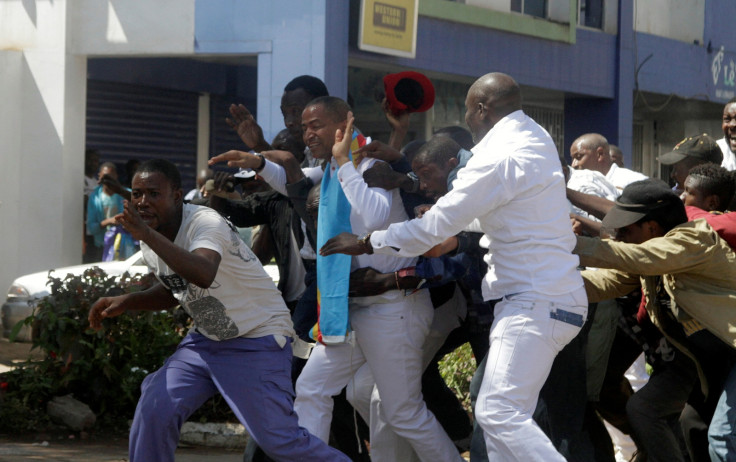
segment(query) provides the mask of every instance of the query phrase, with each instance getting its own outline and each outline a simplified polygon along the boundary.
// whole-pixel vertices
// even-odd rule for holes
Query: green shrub
[[[465,409],[469,412],[471,412],[470,398],[469,394],[470,382],[476,369],[476,362],[469,343],[465,344],[445,356],[439,363],[439,371],[449,388],[453,390]]]
[[[39,349],[44,353],[41,361],[28,361],[16,369],[0,376],[1,403],[0,408],[0,431],[12,432],[44,423],[46,403],[53,397],[73,393],[76,398],[90,406],[104,424],[131,418],[139,395],[140,384],[147,373],[160,367],[174,349],[188,329],[188,317],[173,316],[168,312],[129,312],[119,317],[103,320],[103,329],[97,332],[90,329],[87,319],[89,308],[100,297],[138,291],[150,286],[151,280],[126,274],[117,280],[95,266],[80,276],[69,275],[64,279],[50,278],[51,293],[40,302],[38,310],[22,323],[33,328],[33,349]],[[19,416],[25,416],[27,425],[17,423]],[[20,322],[12,332],[17,333],[21,326]]]

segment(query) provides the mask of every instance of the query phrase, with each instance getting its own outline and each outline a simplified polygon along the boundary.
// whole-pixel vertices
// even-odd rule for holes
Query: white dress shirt
[[[620,167],[614,163],[611,166],[608,172],[605,176],[608,181],[614,185],[619,192],[619,196],[622,190],[631,183],[642,180],[649,179],[646,175],[632,170]]]
[[[380,229],[386,228],[389,224],[406,221],[408,217],[404,209],[398,189],[387,191],[382,188],[370,188],[363,179],[363,173],[375,164],[376,159],[364,158],[356,168],[352,162],[347,162],[337,170],[337,178],[351,206],[350,222],[353,234],[362,235]],[[351,271],[359,268],[370,267],[381,273],[387,273],[416,264],[414,256],[383,255],[373,254],[353,257]],[[285,195],[286,175],[284,169],[280,165],[267,161],[259,175],[276,190]],[[324,172],[321,167],[301,169],[316,185],[321,181]],[[332,158],[328,168],[332,169],[333,175],[337,165],[336,160]]]
[[[547,296],[568,294],[584,286],[577,269],[579,258],[571,253],[576,241],[570,225],[568,204],[565,194],[565,182],[555,145],[547,132],[519,109],[500,120],[472,150],[474,155],[459,173],[452,190],[440,199],[422,218],[392,225],[386,230],[372,233],[371,242],[376,253],[396,253],[407,256],[418,255],[460,231],[477,217],[489,244],[489,251],[485,258],[488,268],[482,288],[485,299],[494,299],[523,292]]]
[[[718,146],[720,147],[723,154],[723,160],[721,166],[730,171],[736,171],[736,155],[732,152],[728,142],[725,137],[718,140],[717,141]]]
[[[567,187],[578,192],[605,198],[612,201],[616,200],[621,192],[598,171],[586,169],[569,169],[570,177],[567,183]],[[596,221],[600,221],[599,219],[570,203],[571,212],[576,214]]]

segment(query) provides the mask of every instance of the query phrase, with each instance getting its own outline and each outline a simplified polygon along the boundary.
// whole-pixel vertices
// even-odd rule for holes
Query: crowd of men
[[[129,198],[109,221],[138,241],[158,284],[143,292],[101,299],[90,309],[90,325],[102,329],[105,319],[132,310],[153,310],[181,306],[193,317],[193,329],[163,366],[145,379],[130,436],[130,461],[173,461],[181,424],[209,397],[220,392],[252,437],[244,461],[279,460],[459,461],[468,449],[471,461],[736,461],[736,326],[736,219],[726,212],[733,200],[736,141],[736,99],[724,106],[722,141],[701,133],[687,138],[659,160],[672,168],[675,187],[623,167],[621,152],[598,133],[583,134],[570,145],[571,167],[544,128],[523,113],[520,86],[508,75],[493,72],[477,79],[467,92],[465,121],[470,131],[455,126],[437,131],[429,140],[405,143],[411,114],[429,109],[435,97],[431,82],[422,74],[407,72],[386,76],[382,109],[392,130],[387,142],[372,140],[359,130],[360,118],[344,100],[329,95],[323,82],[311,76],[298,76],[285,87],[281,103],[285,128],[270,144],[246,107],[231,105],[228,121],[246,147],[215,156],[208,162],[216,172],[186,204],[177,167],[162,159],[143,162],[133,176]],[[439,376],[437,360],[468,341],[479,366],[471,382],[472,422]],[[651,368],[635,392],[626,374],[639,358]],[[242,242],[234,226],[261,226],[250,248]],[[260,264],[275,258],[280,274],[277,291]]]

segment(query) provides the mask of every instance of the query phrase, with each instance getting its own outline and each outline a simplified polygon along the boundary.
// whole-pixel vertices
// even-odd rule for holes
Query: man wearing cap
[[[662,155],[659,159],[662,164],[672,166],[671,176],[676,182],[676,192],[684,191],[685,181],[691,168],[698,165],[710,162],[721,166],[723,158],[723,153],[715,140],[706,134],[702,134],[688,137],[679,142],[672,151]]]
[[[581,136],[574,141],[571,146],[570,151],[572,162],[572,168],[577,169],[586,169],[595,170],[605,175],[606,179],[615,186],[617,190],[621,191],[629,184],[635,181],[646,179],[646,176],[632,170],[620,167],[611,160],[609,144],[605,137],[597,133],[589,133]]]
[[[722,129],[724,137],[718,140],[717,142],[723,154],[723,161],[721,165],[729,171],[736,171],[736,97],[735,96],[724,105],[722,119]]]
[[[356,255],[377,253],[410,256],[422,254],[448,237],[456,234],[476,219],[491,243],[485,259],[489,267],[482,286],[484,299],[498,301],[491,330],[488,363],[475,410],[477,419],[484,431],[489,460],[522,461],[565,461],[532,418],[538,396],[558,352],[578,334],[587,316],[587,301],[577,267],[578,261],[570,252],[574,245],[564,187],[564,177],[553,141],[547,132],[521,111],[521,93],[518,85],[510,76],[500,73],[490,73],[479,78],[467,92],[465,120],[478,144],[473,148],[473,156],[459,173],[451,189],[421,218],[391,225],[387,230],[374,232],[360,238],[344,232],[331,239],[319,250],[322,255],[341,253]]]
[[[675,347],[673,358],[659,370],[656,366],[650,382],[635,395],[626,410],[631,412],[634,403],[647,409],[648,414],[657,418],[644,422],[637,418],[643,415],[630,416],[636,439],[657,460],[683,460],[673,433],[666,423],[667,418],[679,415],[699,375],[703,393],[719,394],[723,390],[708,434],[712,460],[725,460],[735,446],[733,404],[726,400],[726,393],[736,393],[736,332],[736,254],[705,220],[688,221],[683,202],[665,184],[654,180],[631,183],[603,220],[604,227],[614,229],[618,241],[579,237],[575,250],[583,265],[609,269],[582,272],[588,297],[591,302],[627,294],[640,286],[644,295],[643,302],[649,318],[664,334],[669,344]],[[731,370],[723,387],[707,383],[701,365],[715,358]]]

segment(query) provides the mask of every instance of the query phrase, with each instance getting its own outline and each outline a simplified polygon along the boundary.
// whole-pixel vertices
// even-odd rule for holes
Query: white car
[[[83,274],[85,270],[95,266],[99,267],[107,274],[111,276],[120,276],[126,272],[132,275],[144,275],[150,273],[142,258],[142,253],[139,251],[124,261],[100,262],[66,267],[48,271],[43,271],[22,276],[16,279],[9,288],[6,301],[2,306],[1,315],[3,336],[7,338],[16,324],[31,315],[35,309],[39,300],[50,293],[48,286],[49,276],[63,279],[66,275],[71,274],[77,276]],[[16,341],[31,341],[31,330],[29,326],[23,326],[16,338]],[[279,279],[278,267],[274,264],[267,264],[264,268],[276,283]]]

